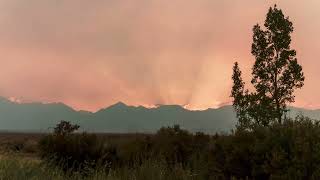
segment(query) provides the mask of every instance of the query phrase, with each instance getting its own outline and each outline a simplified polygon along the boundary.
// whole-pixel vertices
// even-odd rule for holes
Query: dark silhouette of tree
[[[235,110],[238,118],[239,118],[239,127],[249,127],[250,124],[249,117],[247,117],[248,103],[248,102],[246,99],[248,92],[249,91],[245,91],[244,88],[245,83],[243,81],[241,77],[242,72],[240,70],[237,62],[235,62],[234,65],[233,69],[233,73],[232,78],[234,83],[231,91],[231,95],[234,99],[233,104]]]
[[[241,127],[243,120],[250,121],[254,120],[257,123],[266,126],[276,119],[281,123],[283,115],[287,110],[287,103],[291,103],[294,102],[294,90],[300,88],[304,85],[304,75],[302,71],[302,67],[298,64],[296,56],[296,51],[290,47],[291,39],[291,34],[293,31],[293,26],[288,17],[285,17],[281,10],[275,5],[274,7],[269,9],[263,28],[258,24],[253,27],[253,40],[251,53],[255,56],[255,62],[252,71],[252,78],[251,82],[256,91],[250,93],[244,90],[244,84],[241,78],[241,71],[240,71],[237,63],[235,63],[232,79],[234,83],[231,95],[234,98],[233,105],[237,113]]]
[[[70,134],[79,129],[80,126],[78,125],[74,125],[67,121],[62,120],[59,124],[58,123],[54,129],[54,132],[56,135],[60,135],[64,136]]]

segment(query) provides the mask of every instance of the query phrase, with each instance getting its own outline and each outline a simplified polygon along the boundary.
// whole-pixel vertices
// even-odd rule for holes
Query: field
[[[90,171],[89,175],[83,176],[81,173],[65,172],[59,168],[46,163],[39,157],[39,151],[38,142],[48,134],[36,133],[23,133],[1,132],[0,135],[0,179],[37,179],[41,180],[46,179],[51,180],[62,179],[98,179],[117,180],[138,179],[136,180],[145,179],[195,179],[180,167],[175,167],[175,173],[168,169],[164,162],[149,161],[145,162],[138,168],[133,169],[131,168],[124,168],[113,170],[107,170],[98,168]],[[147,136],[144,134],[98,134],[96,135],[108,142],[112,142],[114,144],[124,144],[135,139]]]

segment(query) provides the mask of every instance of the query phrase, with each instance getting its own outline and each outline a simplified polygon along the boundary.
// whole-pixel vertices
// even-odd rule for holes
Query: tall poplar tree
[[[291,34],[293,31],[293,26],[289,18],[284,16],[283,11],[275,6],[269,9],[263,28],[258,24],[253,27],[253,34],[252,53],[255,58],[255,62],[252,71],[252,78],[251,82],[256,91],[249,94],[242,93],[242,97],[238,95],[234,89],[237,89],[242,74],[235,71],[232,78],[234,82],[233,89],[231,95],[234,99],[233,104],[236,110],[241,106],[244,108],[246,113],[237,113],[239,119],[244,118],[244,114],[248,117],[260,124],[267,125],[272,121],[276,119],[281,124],[283,115],[287,110],[287,104],[294,102],[294,90],[300,88],[304,85],[304,76],[301,65],[299,65],[296,56],[296,51],[290,47],[291,39]],[[238,64],[235,64],[234,68],[238,68]],[[244,101],[246,103],[239,103]]]

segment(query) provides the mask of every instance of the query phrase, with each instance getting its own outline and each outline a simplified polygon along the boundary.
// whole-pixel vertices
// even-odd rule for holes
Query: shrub
[[[16,152],[20,152],[24,149],[25,145],[26,144],[22,141],[20,140],[16,140],[7,144],[7,150],[9,151]]]
[[[70,134],[79,129],[80,126],[78,125],[74,125],[67,121],[63,121],[63,119],[59,124],[58,123],[54,129],[54,134],[62,136],[65,136]]]
[[[56,165],[60,166],[64,171],[71,170],[83,170],[88,167],[91,168],[99,166],[110,166],[116,159],[117,154],[115,149],[107,146],[103,140],[97,137],[97,135],[84,133],[79,134],[75,134],[71,131],[58,131],[43,138],[39,143],[40,147],[41,157],[47,161]],[[57,127],[61,125],[62,124],[58,124]]]
[[[250,131],[246,131],[240,130],[228,136],[216,138],[209,157],[210,165],[208,167],[214,176],[224,177],[229,179],[233,177],[239,179],[243,179],[247,178],[252,179],[305,179],[319,178],[320,150],[320,127],[318,122],[302,116],[298,116],[295,120],[290,119],[286,119],[282,124],[278,123],[274,123],[270,127],[256,126]]]
[[[154,145],[155,143],[152,137],[147,135],[146,136],[140,137],[136,137],[136,138],[121,145],[118,148],[119,155],[121,159],[121,164],[132,167],[134,166],[141,165],[143,162],[152,158],[155,158],[153,152]]]
[[[202,133],[193,134],[177,126],[162,128],[154,135],[133,136],[135,138],[127,138],[116,145],[109,144],[96,135],[84,133],[78,134],[70,132],[68,133],[54,133],[45,137],[40,144],[42,157],[46,160],[62,167],[63,171],[69,171],[80,170],[86,174],[90,174],[93,168],[98,169],[113,170],[109,172],[120,172],[123,170],[138,173],[136,177],[147,178],[146,174],[140,174],[140,170],[144,173],[158,170],[158,164],[160,169],[171,174],[187,173],[186,176],[191,179],[259,179],[263,180],[270,179],[319,179],[320,175],[320,123],[316,121],[299,115],[296,119],[287,119],[281,124],[275,123],[267,127],[256,125],[250,130],[244,130],[238,129],[230,134],[209,136]]]
[[[192,152],[192,133],[191,135],[188,131],[181,129],[177,124],[173,127],[161,128],[157,133],[155,136],[155,153],[163,157],[169,164],[173,165],[177,163],[181,163],[185,165],[191,156]]]

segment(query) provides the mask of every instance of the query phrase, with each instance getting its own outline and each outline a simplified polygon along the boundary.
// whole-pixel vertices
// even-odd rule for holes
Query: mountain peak
[[[120,109],[128,107],[129,106],[124,103],[120,101],[112,105],[105,109]]]
[[[121,107],[128,106],[126,104],[120,101],[115,104],[111,106],[114,106]]]

